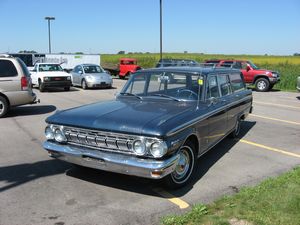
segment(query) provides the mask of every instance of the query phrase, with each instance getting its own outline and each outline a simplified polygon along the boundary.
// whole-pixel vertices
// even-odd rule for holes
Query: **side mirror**
[[[247,72],[250,70],[251,70],[251,68],[248,64],[246,68]]]
[[[214,97],[210,97],[208,100],[209,102],[209,106],[214,105],[218,102],[218,99]]]
[[[79,70],[81,71],[78,71],[79,74],[83,74],[83,71]]]

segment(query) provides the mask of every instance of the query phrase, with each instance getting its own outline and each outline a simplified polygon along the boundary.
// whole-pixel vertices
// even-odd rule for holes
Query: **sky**
[[[51,35],[52,53],[64,52],[69,53],[80,52],[98,54],[115,53],[119,51],[134,52],[160,52],[159,0],[37,0],[0,0],[0,52],[18,52],[22,50],[32,50],[42,53],[48,52],[48,26],[45,17],[52,16],[56,18],[51,24]],[[300,0],[213,0],[163,0],[163,52],[181,52],[213,54],[248,54],[291,55],[300,51]]]

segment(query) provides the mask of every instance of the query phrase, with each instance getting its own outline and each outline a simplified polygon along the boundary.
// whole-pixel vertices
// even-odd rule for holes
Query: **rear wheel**
[[[166,177],[164,179],[165,185],[169,188],[170,188],[174,189],[179,188],[187,184],[191,179],[193,173],[195,169],[195,164],[196,160],[195,155],[195,148],[193,143],[189,141],[188,141],[180,148],[179,153],[178,153],[180,157],[174,171]]]
[[[239,117],[236,122],[234,130],[229,134],[229,137],[234,138],[238,137],[238,136],[240,132],[241,120]]]
[[[83,79],[81,84],[82,88],[82,89],[86,90],[88,87],[85,80]]]
[[[70,87],[64,87],[65,92],[66,91],[70,91]]]
[[[258,79],[257,79],[255,83],[255,87],[256,91],[263,92],[265,92],[269,90],[270,83],[268,79],[264,78],[260,78]]]
[[[0,96],[0,118],[5,116],[8,111],[8,103],[6,99],[4,97]]]

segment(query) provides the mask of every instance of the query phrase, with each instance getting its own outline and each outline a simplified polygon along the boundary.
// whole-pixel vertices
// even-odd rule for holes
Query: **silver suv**
[[[6,114],[10,108],[15,106],[27,104],[32,104],[36,103],[36,94],[32,91],[30,74],[26,66],[22,60],[18,58],[14,58],[10,56],[6,55],[0,55],[0,118],[6,115]]]

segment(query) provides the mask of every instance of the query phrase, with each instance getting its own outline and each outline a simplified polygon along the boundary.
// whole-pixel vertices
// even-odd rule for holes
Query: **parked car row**
[[[71,86],[81,86],[83,89],[99,87],[111,88],[113,83],[111,76],[98,65],[94,64],[84,64],[78,65],[69,73],[65,72],[59,64],[53,63],[36,63],[33,70],[31,72],[32,84],[37,86],[42,93],[46,88],[57,87],[61,87],[65,89],[63,90],[69,91]]]

